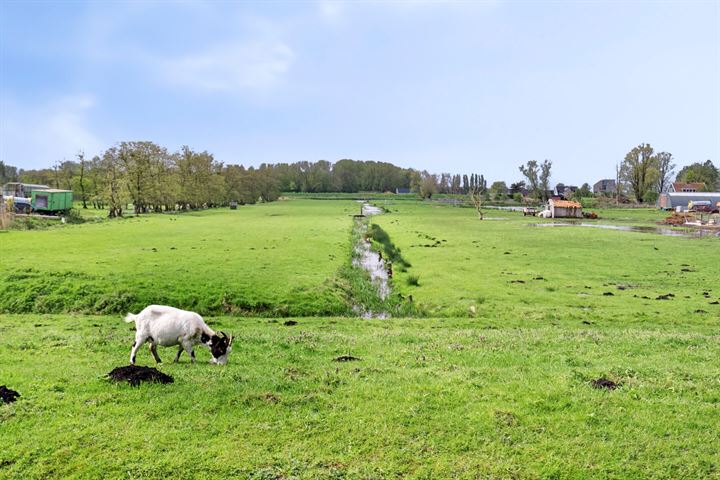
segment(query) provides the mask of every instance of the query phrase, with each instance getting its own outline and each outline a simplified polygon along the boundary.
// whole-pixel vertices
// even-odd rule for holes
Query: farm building
[[[16,213],[28,213],[32,210],[31,199],[32,193],[36,191],[46,190],[50,188],[45,185],[30,184],[15,182],[11,182],[5,184],[2,188],[2,194],[6,201],[11,206],[10,209]]]
[[[548,202],[548,209],[551,213],[551,218],[582,218],[582,207],[580,203],[572,201],[564,200],[550,199]]]
[[[55,212],[70,210],[73,204],[73,192],[68,190],[48,189],[46,190],[36,190],[32,191],[31,203],[34,210],[38,211]]]
[[[594,184],[593,189],[593,193],[596,194],[614,195],[617,189],[616,186],[616,180],[612,179],[602,179]]]
[[[677,182],[672,183],[670,188],[670,192],[685,193],[698,192],[702,192],[705,188],[705,184],[701,182],[693,182],[689,183]]]
[[[662,193],[658,199],[658,204],[659,208],[667,210],[676,210],[679,206],[682,211],[687,210],[690,202],[707,201],[716,206],[720,203],[720,192],[669,192],[667,193]]]

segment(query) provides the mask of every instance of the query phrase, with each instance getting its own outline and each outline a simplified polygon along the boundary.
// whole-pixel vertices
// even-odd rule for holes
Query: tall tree
[[[546,159],[540,166],[539,183],[539,187],[541,191],[541,197],[543,201],[547,201],[549,197],[548,198],[548,193],[550,189],[550,182],[552,162]]]
[[[542,164],[538,165],[538,162],[534,160],[528,161],[526,165],[522,165],[518,168],[526,178],[528,187],[536,199],[545,201],[548,197],[549,184],[551,173],[552,162],[546,159]]]
[[[85,170],[86,162],[84,158],[84,151],[79,151],[77,155],[78,163],[78,174],[79,172],[78,180],[78,184],[80,189],[80,193],[83,209],[87,209],[87,200],[84,181],[85,177]]]
[[[621,164],[616,164],[615,169],[615,193],[616,205],[619,205],[620,201],[620,197],[624,189],[624,186],[622,178],[621,169]]]
[[[626,181],[633,193],[637,202],[642,203],[647,193],[656,183],[658,174],[657,165],[657,160],[653,153],[653,148],[648,144],[643,143],[634,148],[626,155],[624,160],[621,165],[620,171],[622,179]]]
[[[676,166],[673,162],[672,154],[668,152],[660,152],[656,154],[657,168],[658,175],[656,188],[658,193],[666,192],[669,189],[672,175]]]
[[[431,199],[433,195],[438,192],[438,180],[437,175],[431,174],[426,171],[422,171],[422,178],[420,184],[420,188],[419,192],[421,197],[424,199]]]
[[[520,193],[522,193],[522,190],[526,188],[526,185],[524,181],[520,181],[518,182],[512,183],[510,186],[510,194],[513,195]]]
[[[504,197],[508,192],[507,184],[503,181],[495,181],[489,188],[490,192],[495,199],[499,199]]]
[[[108,215],[111,218],[123,217],[123,205],[125,204],[124,191],[124,180],[121,167],[121,162],[119,158],[119,151],[118,147],[112,147],[104,152],[102,160],[102,168],[106,175],[105,180],[106,190],[104,194],[108,201],[109,210]]]
[[[13,182],[18,181],[18,171],[17,167],[5,164],[3,161],[0,161],[0,186],[8,182]]]
[[[708,160],[702,163],[694,163],[681,169],[677,176],[676,181],[681,182],[693,182],[704,183],[707,190],[713,190],[720,189],[720,171],[713,165],[712,161]]]

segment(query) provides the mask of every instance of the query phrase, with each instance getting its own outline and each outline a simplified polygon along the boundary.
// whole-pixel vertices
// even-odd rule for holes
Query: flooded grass
[[[676,229],[660,227],[620,225],[615,225],[577,222],[569,221],[565,222],[533,223],[526,225],[529,227],[582,227],[631,232],[653,234],[675,237],[692,237],[715,236],[715,232],[709,230],[695,229]]]

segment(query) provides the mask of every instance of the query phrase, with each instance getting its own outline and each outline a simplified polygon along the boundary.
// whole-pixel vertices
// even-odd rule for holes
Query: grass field
[[[437,203],[375,199],[389,213],[369,218],[389,236],[379,247],[397,249],[410,266],[394,265],[394,300],[418,318],[353,319],[353,307],[369,289],[356,272],[349,272],[355,201],[294,199],[276,203],[177,215],[155,215],[0,234],[0,383],[22,393],[16,404],[0,405],[0,478],[249,478],[253,479],[376,478],[720,478],[720,340],[719,239],[675,237],[575,227],[533,227],[529,223],[551,223],[508,211],[486,210],[487,220],[478,221],[472,209]],[[227,367],[210,366],[208,351],[198,348],[199,364],[171,364],[176,349],[161,349],[162,371],[175,377],[175,384],[131,386],[109,382],[104,374],[127,363],[134,333],[120,313],[161,302],[202,311],[213,328],[235,333],[237,339]],[[653,210],[615,209],[599,212],[605,224],[651,225],[664,215]],[[601,377],[620,384],[616,390],[595,389],[590,384]],[[138,364],[154,365],[145,347],[138,354]],[[359,361],[335,362],[342,355],[358,356]],[[296,326],[283,325],[287,316],[295,316]]]
[[[2,262],[0,266],[0,311],[48,313],[59,312],[112,313],[140,309],[150,303],[171,304],[208,313],[240,313],[286,315],[345,314],[349,309],[331,280],[350,252],[350,214],[355,212],[357,203],[348,201],[322,202],[295,200],[241,207],[238,211],[214,210],[176,215],[152,215],[90,224],[57,226],[44,231],[11,231],[2,234]]]
[[[486,211],[487,220],[480,221],[468,209],[418,203],[384,204],[391,212],[372,219],[384,229],[412,266],[405,272],[397,271],[394,278],[396,289],[406,295],[412,295],[415,302],[429,315],[465,316],[474,309],[480,315],[498,315],[508,319],[515,317],[544,321],[567,317],[590,321],[620,320],[624,322],[653,321],[659,317],[677,322],[715,320],[720,312],[720,306],[709,304],[719,298],[720,261],[717,261],[719,240],[715,237],[699,238],[669,237],[652,234],[574,227],[535,227],[527,225],[554,222],[502,211]],[[600,211],[603,224],[651,225],[664,215],[656,211],[636,210]],[[407,285],[409,276],[419,277],[419,286]],[[659,296],[673,294],[666,299],[656,300]]]
[[[720,339],[715,325],[684,326],[661,320],[648,325],[611,324],[588,326],[571,319],[550,324],[471,319],[407,320],[301,319],[292,327],[267,319],[214,318],[214,327],[234,332],[238,339],[228,367],[210,366],[208,351],[199,351],[199,365],[163,363],[161,370],[175,377],[175,384],[133,387],[109,383],[102,375],[127,361],[133,333],[119,317],[3,316],[3,341],[0,345],[0,378],[23,395],[16,404],[0,407],[0,476],[7,478],[385,478],[711,478],[719,476],[720,459],[716,443],[720,410]],[[588,382],[604,376],[622,384],[614,391],[592,389]],[[340,364],[332,359],[349,354],[362,360]],[[152,364],[148,350],[140,350],[139,363]],[[173,348],[159,352],[169,362]]]

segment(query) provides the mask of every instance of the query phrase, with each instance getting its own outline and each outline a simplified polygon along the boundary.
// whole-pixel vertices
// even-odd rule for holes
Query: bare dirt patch
[[[124,367],[117,367],[108,373],[108,377],[113,380],[119,382],[126,381],[133,386],[137,386],[142,382],[160,383],[164,384],[173,383],[174,379],[170,376],[161,372],[155,368],[142,366],[129,365]]]
[[[17,398],[21,396],[18,392],[8,388],[3,384],[0,388],[0,403],[9,403],[16,402]]]
[[[360,358],[349,355],[344,355],[342,356],[337,357],[332,361],[339,362],[343,362],[358,361],[362,360]]]
[[[590,382],[590,383],[593,388],[598,389],[613,390],[619,387],[620,385],[613,381],[603,377],[599,378]]]

